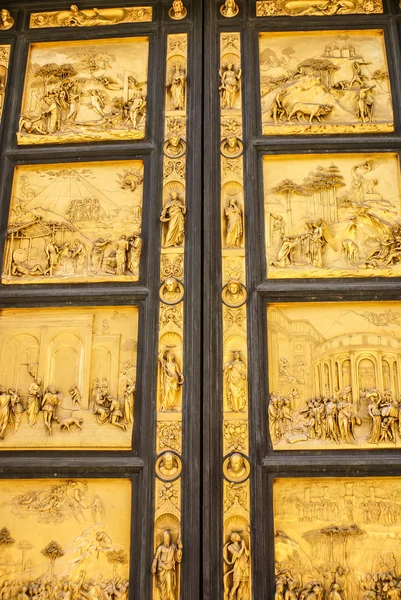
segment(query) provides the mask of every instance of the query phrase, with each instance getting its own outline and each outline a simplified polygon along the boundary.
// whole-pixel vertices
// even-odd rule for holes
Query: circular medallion
[[[238,137],[234,136],[229,136],[231,137],[224,138],[221,143],[220,148],[221,153],[225,158],[229,158],[234,159],[240,157],[243,153],[243,143]]]
[[[161,301],[166,304],[171,305],[177,304],[183,300],[184,294],[184,287],[181,281],[174,277],[168,277],[161,283],[159,292]]]
[[[178,454],[172,451],[166,451],[159,455],[156,460],[155,467],[156,475],[159,479],[163,481],[170,482],[176,480],[180,475],[182,471],[182,463],[180,458]]]
[[[236,452],[225,457],[223,464],[223,472],[225,479],[232,483],[242,483],[248,479],[250,472],[250,466],[248,458],[244,454]]]
[[[180,20],[186,17],[187,13],[187,9],[185,7],[182,3],[183,2],[175,2],[171,8],[170,8],[168,13],[170,17],[171,18],[175,20]],[[175,9],[174,4],[180,4],[180,7]]]
[[[225,305],[233,308],[237,308],[245,304],[247,298],[247,294],[245,286],[237,280],[231,280],[223,287],[222,294],[222,300]]]
[[[13,257],[14,261],[21,263],[27,260],[27,253],[25,249],[20,248],[20,249],[15,250],[13,253]]]
[[[236,16],[239,12],[239,8],[236,4],[234,0],[226,0],[224,4],[220,7],[220,12],[224,17],[231,18]]]
[[[163,151],[165,155],[169,158],[179,158],[183,156],[186,152],[186,142],[181,138],[177,136],[172,136],[166,140],[163,147]]]

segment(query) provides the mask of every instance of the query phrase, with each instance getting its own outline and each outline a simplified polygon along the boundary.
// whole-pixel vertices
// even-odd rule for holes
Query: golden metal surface
[[[7,82],[8,76],[8,68],[10,55],[11,45],[1,45],[0,48],[0,121],[1,121],[3,110],[4,105]]]
[[[7,30],[13,27],[14,23],[14,19],[11,15],[9,11],[6,9],[0,9],[0,30]]]
[[[225,0],[224,4],[220,6],[220,12],[224,17],[231,18],[236,16],[239,12],[239,8],[235,1],[236,0]]]
[[[17,138],[19,144],[38,144],[71,143],[94,141],[143,139],[145,135],[148,59],[148,37],[133,37],[98,40],[34,43],[30,45],[22,105],[22,111]]]
[[[400,275],[401,209],[401,188],[399,159],[396,153],[375,154],[346,154],[265,156],[263,161],[266,253],[267,273],[268,278],[341,277],[392,277]]]
[[[143,190],[143,161],[115,161],[109,162],[55,164],[19,166],[15,168],[3,268],[2,283],[22,284],[53,283],[78,283],[96,281],[138,281],[142,243],[141,233]]]
[[[97,597],[101,590],[117,589],[122,599],[128,596],[130,543],[131,481],[123,479],[72,479],[68,480],[56,479],[3,480],[0,492],[0,503],[2,507],[2,528],[0,532],[0,586],[3,596],[10,597],[14,592],[22,600],[32,595],[47,596],[54,591],[64,596],[74,594],[87,597]]]
[[[85,307],[77,308],[4,309],[0,311],[0,336],[1,342],[0,365],[0,449],[90,449],[127,449],[131,447],[134,413],[138,327],[138,309],[134,307]]]
[[[222,276],[223,286],[221,291],[223,332],[222,364],[223,392],[222,401],[223,417],[223,482],[223,570],[224,600],[251,600],[250,497],[250,465],[248,457],[249,447],[248,416],[248,385],[246,289],[245,220],[245,201],[243,184],[242,95],[241,41],[239,31],[220,34],[220,77],[221,137],[220,142],[221,164],[221,210]],[[226,3],[220,8],[223,15],[229,17],[235,16],[239,10],[235,3]]]
[[[187,14],[187,10],[184,5],[182,0],[173,0],[171,8],[169,10],[169,17],[175,20],[181,20],[186,17]]]
[[[180,454],[182,450],[183,437],[182,412],[183,389],[185,385],[184,364],[184,321],[185,281],[184,264],[186,204],[186,163],[187,75],[188,71],[187,50],[188,34],[172,34],[167,36],[167,49],[165,95],[165,141],[164,146],[162,208],[160,216],[161,236],[159,327],[159,341],[157,401],[157,430],[156,437],[155,492],[154,558],[151,568],[153,579],[153,599],[158,600],[180,600],[181,563],[184,553],[181,537],[181,512],[182,508],[181,481],[183,466]],[[182,2],[174,2],[169,12],[170,17],[177,20],[185,17],[187,12]]]
[[[309,303],[270,305],[267,310],[268,324],[268,364],[270,397],[269,412],[270,435],[275,450],[322,449],[328,450],[397,448],[401,446],[401,410],[399,406],[401,390],[401,340],[400,329],[401,319],[400,304],[396,302]]]
[[[390,132],[394,130],[391,92],[386,55],[383,30],[355,30],[285,33],[272,32],[259,34],[262,124],[264,135],[286,135]]]
[[[330,16],[354,14],[364,14],[383,13],[383,7],[382,0],[257,0],[256,5],[256,16],[261,17],[292,16],[296,17],[305,16]]]
[[[276,589],[275,600],[300,600],[305,598],[337,600],[377,600],[381,598],[396,600],[400,598],[399,569],[399,541],[401,533],[400,518],[401,483],[399,478],[378,477],[374,478],[337,478],[304,478],[276,479],[273,486],[274,506]]]
[[[35,13],[30,13],[30,29],[41,28],[68,27],[85,27],[113,25],[123,23],[148,22],[152,21],[152,6],[132,7],[127,7],[103,9],[84,9],[80,10],[76,5],[71,5],[69,10]]]

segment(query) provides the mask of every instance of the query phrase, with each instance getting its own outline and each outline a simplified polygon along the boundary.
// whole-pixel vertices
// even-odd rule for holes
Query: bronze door
[[[204,441],[204,499],[205,547],[211,550],[204,564],[206,596],[215,598],[318,599],[362,599],[399,596],[398,549],[389,539],[397,538],[399,527],[399,400],[398,265],[400,150],[399,92],[400,10],[397,2],[356,2],[293,0],[244,1],[207,3],[204,44],[211,50],[205,65],[205,113],[218,127],[205,123],[204,238],[205,287],[210,282],[205,308]],[[211,313],[219,316],[219,327],[208,327]],[[219,488],[221,500],[208,502]]]
[[[0,498],[0,588],[3,600],[117,598],[176,600],[183,598],[357,600],[400,597],[399,545],[401,516],[399,449],[401,376],[399,282],[401,258],[400,149],[400,9],[394,0],[156,0],[124,6],[118,1],[80,4],[16,1],[0,6],[1,205],[0,422],[1,475]]]
[[[200,148],[201,64],[196,48],[201,44],[201,5],[188,10],[162,1],[128,4],[101,1],[95,8],[90,4],[11,2],[1,12],[2,259],[1,310],[2,361],[1,416],[1,594],[25,597],[118,596],[122,598],[199,597],[200,425],[200,214]]]

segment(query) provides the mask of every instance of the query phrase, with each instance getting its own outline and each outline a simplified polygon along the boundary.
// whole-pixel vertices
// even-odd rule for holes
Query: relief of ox
[[[309,117],[309,122],[312,126],[313,120],[315,117],[320,124],[321,122],[321,118],[329,114],[333,109],[333,105],[324,104],[308,103],[300,102],[296,102],[291,112],[288,117],[289,123],[294,115],[301,124]]]

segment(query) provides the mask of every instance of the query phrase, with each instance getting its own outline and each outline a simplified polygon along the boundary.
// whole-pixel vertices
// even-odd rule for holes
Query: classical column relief
[[[183,394],[185,383],[183,341],[184,337],[185,265],[186,202],[187,100],[187,34],[172,34],[167,36],[167,50],[165,96],[165,129],[162,205],[160,216],[161,240],[158,373],[157,410],[155,507],[154,558],[151,568],[153,579],[153,599],[158,600],[180,600],[180,565],[185,552],[181,538],[181,478],[183,466],[181,458],[183,430],[182,426]],[[174,2],[169,14],[172,19],[181,19],[187,14],[182,2]]]
[[[220,143],[221,163],[221,215],[222,275],[223,287],[221,292],[223,328],[223,370],[222,374],[223,390],[222,404],[223,408],[223,507],[224,511],[223,536],[223,583],[225,600],[249,600],[251,596],[250,486],[250,475],[248,425],[248,386],[246,282],[245,237],[246,233],[244,189],[243,185],[242,96],[241,39],[238,32],[221,33],[220,42],[220,73],[221,139]],[[239,11],[235,3],[226,2],[220,9],[225,17],[234,17]]]

